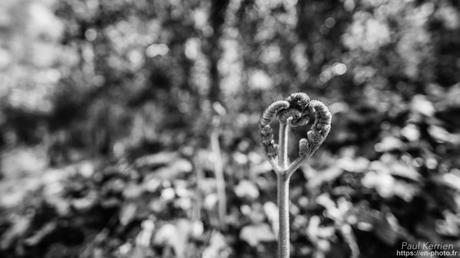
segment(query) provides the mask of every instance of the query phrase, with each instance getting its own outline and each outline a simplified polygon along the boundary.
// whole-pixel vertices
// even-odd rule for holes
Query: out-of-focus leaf
[[[135,161],[135,165],[140,168],[147,167],[154,167],[170,163],[176,159],[177,159],[178,154],[175,152],[160,152],[162,153],[154,154],[150,155],[139,158]]]
[[[155,236],[153,240],[153,243],[157,245],[163,245],[167,244],[169,245],[173,245],[176,240],[176,233],[177,235],[176,227],[172,224],[166,224],[161,226],[155,234]]]
[[[97,202],[98,200],[96,194],[97,193],[92,192],[94,193],[89,194],[83,198],[77,198],[72,200],[71,203],[74,208],[80,211],[86,211],[93,207]]]
[[[316,203],[322,206],[328,210],[328,209],[331,210],[336,208],[336,206],[334,202],[331,198],[329,194],[328,193],[324,193],[320,195],[315,199]]]
[[[448,106],[451,108],[459,108],[460,106],[460,83],[457,83],[451,87],[449,91],[446,95],[446,99],[447,105]]]
[[[250,225],[243,227],[240,233],[240,238],[252,246],[256,246],[261,242],[270,242],[275,240],[275,237],[268,224],[258,224],[256,225]]]
[[[384,137],[380,142],[375,145],[375,150],[379,152],[387,152],[393,150],[399,150],[403,148],[404,146],[403,142],[397,138],[393,136],[386,136],[388,137]]]
[[[267,161],[266,161],[259,164],[252,166],[251,165],[250,171],[256,176],[260,174],[263,174],[272,170],[272,168],[269,162]]]
[[[438,181],[438,182],[451,188],[456,190],[456,191],[460,192],[460,170],[456,169],[454,169],[454,170],[448,173],[440,175],[434,177],[434,180]]]
[[[204,207],[209,210],[212,210],[216,205],[218,201],[218,197],[217,194],[213,193],[206,195],[204,202]]]
[[[95,171],[95,167],[93,163],[89,161],[85,161],[78,165],[77,169],[79,174],[87,178],[91,177],[93,175]]]
[[[161,187],[161,180],[159,180],[154,174],[150,174],[145,176],[143,182],[142,186],[146,191],[150,192],[154,192]]]
[[[401,177],[415,181],[419,181],[421,177],[417,170],[412,166],[403,161],[397,159],[389,154],[384,154],[379,160],[371,162],[369,170],[393,175]]]
[[[390,198],[396,195],[408,202],[412,200],[412,199],[419,190],[419,188],[411,184],[396,179],[388,173],[380,172],[374,172],[372,171],[367,173],[362,179],[362,185],[369,188],[373,188],[384,198]]]
[[[246,163],[247,165],[248,159],[247,155],[240,152],[237,152],[233,154],[233,159],[236,163],[240,165],[245,165]]]
[[[258,198],[259,196],[259,191],[256,185],[250,181],[246,180],[242,180],[235,188],[234,190],[236,195],[241,198],[245,198],[249,200],[254,200]]]
[[[372,230],[380,239],[382,241],[390,246],[394,245],[398,239],[399,239],[405,234],[401,231],[401,227],[397,220],[393,215],[374,210],[363,206],[352,208],[352,212],[348,215],[356,217],[356,221],[355,223],[357,228],[367,231]]]
[[[179,208],[185,211],[189,211],[193,206],[193,203],[191,198],[186,197],[182,197],[177,199],[176,199],[174,203],[174,206]]]
[[[180,219],[174,224],[166,224],[159,228],[154,237],[153,243],[157,245],[169,246],[173,248],[177,257],[179,258],[184,257],[187,244],[191,235],[193,234],[194,224],[188,220],[184,219]]]
[[[198,238],[202,236],[204,232],[204,226],[202,221],[193,221],[191,227],[191,236],[195,238]]]
[[[3,175],[8,178],[18,178],[22,176],[27,176],[36,174],[41,172],[46,169],[47,165],[47,161],[48,157],[46,156],[47,152],[42,145],[38,147],[31,148],[16,148],[2,152],[1,156],[2,160],[1,164],[0,164]]]
[[[209,241],[209,246],[203,251],[202,258],[217,258],[222,257],[220,254],[223,249],[227,248],[227,244],[225,239],[223,235],[221,233],[217,232],[213,232]]]
[[[124,191],[126,186],[126,182],[120,178],[114,178],[107,182],[103,187],[103,191],[111,192],[116,193],[121,193]]]
[[[164,188],[161,192],[161,198],[166,201],[170,201],[174,199],[175,195],[175,192],[173,188],[169,187],[168,188]]]
[[[306,231],[307,235],[310,239],[310,240],[314,242],[319,240],[322,239],[327,239],[332,237],[335,233],[335,228],[332,226],[322,226],[321,224],[321,220],[319,216],[313,216],[308,220],[308,225]]]
[[[137,208],[136,204],[132,203],[127,203],[129,204],[124,205],[121,210],[120,213],[119,218],[121,225],[125,226],[131,222],[135,217],[136,216]]]
[[[245,204],[240,207],[241,212],[245,217],[249,218],[252,223],[257,225],[263,222],[264,222],[265,218],[263,206],[256,202],[251,205]]]
[[[419,140],[420,136],[420,132],[418,128],[414,125],[412,124],[410,124],[401,129],[401,135],[405,137],[407,140],[411,141],[415,141]]]
[[[315,171],[317,170],[310,169],[309,170],[304,172],[307,176],[308,180],[307,184],[310,189],[314,189],[318,187],[325,182],[330,182],[341,175],[343,171],[342,170],[342,169],[337,166],[331,166],[331,167],[321,170]]]
[[[279,212],[278,208],[276,204],[272,202],[266,202],[263,207],[266,217],[267,217],[271,224],[273,232],[274,232],[276,236],[278,234],[279,222],[278,220]]]
[[[389,162],[387,163],[391,174],[394,175],[415,181],[419,181],[421,177],[419,173],[414,168],[414,167],[399,161],[392,161],[394,162]]]
[[[447,211],[446,211],[442,214],[444,214],[444,220],[437,220],[436,223],[436,230],[442,235],[446,236],[455,237],[460,235],[460,219],[457,214]]]
[[[428,129],[429,134],[437,141],[443,143],[445,143],[460,144],[460,135],[456,134],[449,133],[448,131],[443,128],[439,126],[431,125]]]
[[[417,112],[424,115],[430,117],[434,115],[435,109],[432,103],[423,95],[417,95],[413,97],[411,104],[411,109],[415,112]]]
[[[31,224],[31,219],[30,217],[26,217],[20,216],[22,217],[16,217],[16,218],[13,225],[2,235],[2,238],[0,244],[0,248],[3,250],[10,248],[12,243],[18,238],[24,235],[24,234],[29,228]]]
[[[55,222],[51,222],[46,224],[37,231],[36,230],[35,234],[28,238],[24,240],[24,243],[30,246],[34,246],[40,243],[42,239],[51,233],[55,230],[57,226]]]
[[[175,178],[184,174],[184,173],[188,173],[192,171],[192,165],[189,160],[183,159],[178,159],[173,161],[170,165],[163,167],[160,168],[154,171],[155,174],[157,178],[165,180],[167,179],[169,180]]]
[[[366,170],[369,165],[369,160],[363,157],[352,158],[348,157],[344,157],[337,160],[337,166],[344,170],[351,172],[362,172]]]
[[[402,199],[407,202],[410,202],[420,191],[420,187],[416,186],[416,185],[404,182],[400,180],[396,180],[393,191],[394,191],[394,194]]]
[[[382,216],[377,217],[375,221],[374,222],[374,232],[380,239],[380,240],[384,242],[390,246],[393,246],[396,242],[399,239],[400,235],[398,232],[398,225],[396,224],[394,216],[387,217],[382,214]]]
[[[137,236],[136,239],[136,245],[147,247],[149,247],[152,240],[153,230],[154,232],[155,226],[155,225],[153,221],[149,219],[142,221],[141,228],[141,230]],[[159,233],[160,243],[163,239],[161,238],[165,238],[165,235],[169,233],[168,229],[163,229],[163,230],[160,235]],[[155,243],[156,243],[154,239],[153,241]]]
[[[144,188],[141,187],[141,185],[132,183],[128,184],[127,185],[123,192],[123,196],[128,199],[135,199],[142,195]]]
[[[391,197],[393,193],[391,188],[392,188],[395,180],[391,175],[383,173],[369,172],[364,176],[362,180],[362,184],[366,187],[371,188],[375,188],[380,195],[385,198]]]

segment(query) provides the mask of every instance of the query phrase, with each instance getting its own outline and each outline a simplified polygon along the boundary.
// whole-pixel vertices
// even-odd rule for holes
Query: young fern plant
[[[292,174],[307,160],[312,156],[326,138],[331,128],[331,114],[326,106],[321,102],[317,100],[311,100],[307,94],[303,93],[293,93],[285,100],[276,101],[269,106],[263,113],[259,123],[261,139],[265,152],[272,167],[277,176],[277,200],[279,212],[278,251],[278,258],[288,258],[290,253],[289,228],[289,184]],[[288,157],[288,141],[290,128],[302,126],[311,125],[310,129],[307,131],[306,138],[302,138],[299,142],[298,157],[290,164]],[[270,124],[276,117],[279,122],[279,139],[278,144],[275,144],[273,130]]]

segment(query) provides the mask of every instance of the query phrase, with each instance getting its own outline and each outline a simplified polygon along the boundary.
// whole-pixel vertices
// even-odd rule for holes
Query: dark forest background
[[[327,140],[311,160],[295,173],[291,186],[291,227],[292,257],[394,257],[402,242],[428,241],[454,244],[458,251],[460,242],[460,1],[422,0],[400,1],[376,0],[231,0],[213,1],[183,0],[165,1],[143,0],[1,0],[0,8],[0,257],[180,257],[275,257],[276,180],[259,144],[257,124],[261,113],[273,101],[300,91],[326,103],[333,114],[332,130]],[[305,132],[294,131],[298,138]]]

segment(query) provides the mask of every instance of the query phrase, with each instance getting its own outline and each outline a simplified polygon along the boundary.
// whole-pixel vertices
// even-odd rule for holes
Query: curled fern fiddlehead
[[[263,146],[268,157],[273,158],[278,155],[278,147],[274,140],[274,135],[270,124],[276,116],[280,123],[285,125],[289,122],[288,126],[293,127],[305,126],[312,123],[312,125],[307,133],[306,138],[302,138],[299,143],[299,156],[303,158],[310,156],[316,151],[325,139],[330,131],[331,115],[327,107],[321,102],[317,100],[310,100],[310,97],[304,93],[293,93],[285,100],[277,101],[273,103],[264,111],[260,121],[260,133]]]
[[[303,93],[293,93],[285,101],[277,101],[273,103],[263,112],[259,126],[262,144],[272,166],[277,175],[279,219],[278,254],[278,258],[289,258],[289,251],[289,181],[291,176],[295,170],[316,151],[328,135],[331,127],[331,115],[328,109],[322,102],[315,100],[311,100],[307,94]],[[299,142],[299,157],[290,164],[288,160],[288,140],[290,127],[308,126],[310,123],[311,125],[307,132],[306,138],[302,138]],[[273,131],[270,125],[274,117],[277,117],[279,122],[279,146],[275,143]]]
[[[313,154],[320,146],[327,136],[331,128],[331,120],[332,116],[328,109],[322,102],[316,100],[312,100],[310,104],[311,109],[315,115],[315,121],[310,130],[307,134],[307,138],[309,147],[310,154]]]
[[[275,144],[273,131],[270,124],[277,113],[289,107],[289,103],[286,101],[276,101],[269,106],[264,112],[260,121],[259,125],[260,129],[260,133],[262,144],[264,147],[266,153],[269,158],[275,158],[278,152],[278,148],[276,144]]]
[[[263,112],[263,113],[262,117],[260,121],[260,126],[263,127],[270,124],[275,115],[280,111],[289,107],[289,103],[286,101],[277,101],[273,103]]]

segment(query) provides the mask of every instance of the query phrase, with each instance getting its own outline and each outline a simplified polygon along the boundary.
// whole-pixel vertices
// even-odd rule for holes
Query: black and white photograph
[[[0,258],[460,258],[460,1],[453,0],[40,0],[0,0]]]

